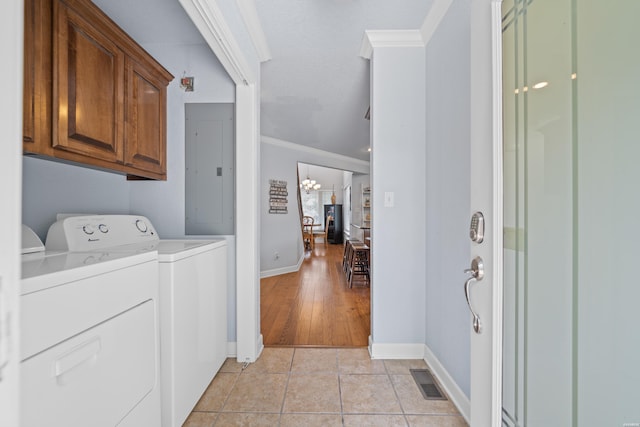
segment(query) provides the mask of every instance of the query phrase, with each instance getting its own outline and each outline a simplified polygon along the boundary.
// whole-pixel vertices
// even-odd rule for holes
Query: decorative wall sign
[[[269,214],[288,214],[287,206],[288,202],[287,198],[288,194],[287,187],[287,181],[275,180],[270,180],[269,201]]]

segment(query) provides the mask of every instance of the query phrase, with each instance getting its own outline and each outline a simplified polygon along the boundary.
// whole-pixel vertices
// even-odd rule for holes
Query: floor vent
[[[441,391],[435,381],[431,373],[426,369],[410,369],[411,374],[414,379],[424,398],[428,400],[446,400],[446,398]]]

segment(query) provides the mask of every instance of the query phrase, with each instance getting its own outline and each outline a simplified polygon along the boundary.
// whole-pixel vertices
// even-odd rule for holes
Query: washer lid
[[[157,260],[157,253],[153,251],[136,254],[128,252],[113,252],[106,251],[69,252],[43,255],[39,256],[23,256],[22,263],[21,295],[84,279],[146,262]]]
[[[217,239],[213,240],[160,240],[159,244],[157,248],[159,262],[173,262],[208,251],[212,250],[219,247],[226,246],[226,240],[222,239]]]

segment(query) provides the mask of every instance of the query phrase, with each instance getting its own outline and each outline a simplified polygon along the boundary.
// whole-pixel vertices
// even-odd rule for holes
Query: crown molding
[[[225,19],[223,14],[215,1],[203,0],[178,0],[192,21],[236,85],[241,84],[248,85],[256,83],[256,79],[234,37]]]
[[[236,0],[241,15],[243,19],[257,53],[258,58],[260,62],[264,62],[269,61],[272,57],[257,11],[254,0]]]
[[[366,59],[371,59],[374,48],[385,47],[424,47],[425,45],[420,30],[366,30],[363,39],[359,55]]]
[[[443,19],[452,3],[454,0],[435,0],[430,9],[421,27],[420,31],[425,45],[428,43]]]
[[[370,167],[370,162],[363,160],[327,151],[286,141],[271,137],[261,135],[261,144],[267,144],[296,151],[308,153],[313,155],[322,156],[333,159],[350,162],[367,168]]]

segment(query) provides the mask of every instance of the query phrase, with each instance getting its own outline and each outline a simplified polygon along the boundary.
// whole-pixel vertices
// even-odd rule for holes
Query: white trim
[[[228,342],[227,345],[227,357],[230,358],[235,358],[237,355],[237,342]]]
[[[492,397],[491,401],[492,425],[501,425],[502,413],[502,366],[503,344],[502,340],[503,320],[503,231],[504,227],[503,214],[503,126],[502,83],[502,0],[493,0],[491,5],[492,21],[492,37],[493,121],[493,220],[492,228],[493,234],[493,274],[492,331],[493,344],[492,371]]]
[[[424,47],[425,45],[420,30],[366,30],[362,42],[360,52],[360,56],[366,59],[371,59],[373,48],[384,47]]]
[[[454,0],[435,0],[430,9],[422,25],[420,30],[423,42],[426,46],[437,29],[452,3]]]
[[[239,9],[252,41],[257,53],[260,62],[265,62],[273,58],[272,57],[257,11],[254,0],[236,0]]]
[[[257,352],[257,354],[256,361],[258,357],[259,358],[262,353],[264,349],[263,336],[261,333],[258,337],[256,344]]]
[[[179,0],[186,12],[202,35],[233,81],[237,84],[243,84],[247,85],[256,83],[256,79],[246,60],[222,14],[215,1],[199,0]]]
[[[259,199],[258,194],[260,173],[259,169],[258,116],[258,95],[256,86],[237,84],[236,90],[236,193],[243,196],[236,198],[236,282],[237,308],[236,312],[237,348],[237,359],[241,362],[256,360],[261,350],[256,344],[256,339],[260,333],[259,304],[259,247]]]
[[[418,343],[374,343],[370,336],[369,349],[370,355],[372,359],[424,359],[424,344]]]
[[[470,423],[470,400],[464,393],[439,360],[426,344],[424,347],[424,360],[433,375],[438,381],[453,403],[457,407],[461,414],[465,419],[467,423]]]
[[[300,268],[304,259],[304,255],[303,253],[297,264],[298,265],[289,266],[268,270],[262,271],[260,277],[265,278],[283,274],[285,274],[299,271]]]
[[[370,162],[322,150],[307,146],[300,145],[292,142],[282,140],[275,138],[262,135],[261,140],[262,144],[267,144],[291,150],[308,153],[314,155],[337,160],[350,162],[368,168],[370,167]]]
[[[20,334],[20,272],[21,268],[20,255],[20,237],[22,182],[22,142],[23,68],[23,56],[24,12],[23,1],[19,0],[3,4],[3,13],[0,17],[0,49],[6,62],[0,71],[0,86],[3,96],[0,102],[0,137],[3,142],[0,147],[0,175],[4,184],[0,190],[0,199],[4,203],[0,214],[0,284],[0,409],[0,426],[18,426],[20,418]]]

